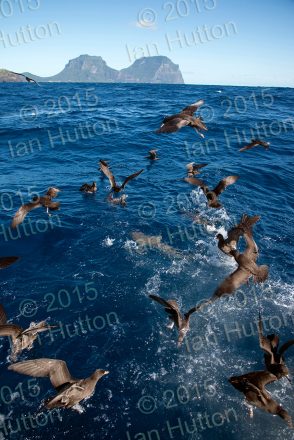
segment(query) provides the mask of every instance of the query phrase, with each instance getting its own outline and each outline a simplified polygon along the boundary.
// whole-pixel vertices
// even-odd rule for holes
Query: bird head
[[[98,381],[99,379],[105,375],[109,374],[109,371],[101,369],[96,369],[92,376],[92,377]]]
[[[47,195],[53,198],[56,197],[61,190],[55,187],[50,187],[47,192]]]

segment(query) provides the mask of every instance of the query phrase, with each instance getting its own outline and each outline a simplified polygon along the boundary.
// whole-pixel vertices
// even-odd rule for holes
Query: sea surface
[[[251,419],[242,394],[229,385],[228,377],[264,369],[263,354],[259,347],[256,323],[261,310],[267,334],[277,332],[283,342],[294,337],[293,235],[294,231],[293,158],[294,134],[294,89],[210,86],[122,84],[44,84],[39,86],[32,84],[0,84],[0,135],[1,159],[0,192],[1,220],[0,224],[1,256],[16,255],[21,257],[17,263],[0,272],[1,300],[10,321],[27,328],[32,321],[44,320],[57,327],[49,333],[43,333],[30,351],[23,351],[18,360],[45,358],[64,359],[74,377],[88,377],[97,367],[111,372],[97,383],[95,394],[77,409],[52,412],[42,408],[42,403],[55,393],[47,378],[32,379],[6,370],[11,361],[8,337],[0,338],[0,437],[15,439],[104,439],[123,440],[216,439],[221,440],[294,439],[294,435],[283,420],[256,409]],[[149,299],[148,293],[178,300],[184,313],[200,300],[210,297],[225,277],[236,269],[235,263],[217,249],[216,235],[227,231],[238,222],[243,213],[262,216],[254,228],[254,237],[260,250],[259,263],[270,265],[269,279],[262,285],[245,284],[233,297],[219,300],[204,312],[191,316],[191,330],[181,348],[176,346],[177,332],[166,327],[168,320],[163,308]],[[164,116],[175,113],[199,99],[206,100],[201,113],[208,127],[204,140],[190,127],[173,134],[155,134]],[[208,163],[199,176],[212,188],[227,175],[239,175],[240,179],[219,197],[224,206],[218,210],[208,208],[202,191],[184,182],[186,163]],[[61,208],[49,217],[42,208],[31,212],[17,231],[9,228],[11,219],[21,204],[30,201],[35,194],[42,194],[51,186],[59,187]],[[127,204],[125,208],[108,203],[109,182],[98,169],[99,158],[108,161],[119,183],[130,174],[143,168],[145,172],[126,186]],[[156,249],[140,249],[130,236],[135,230],[162,237],[162,241],[178,250],[178,255],[164,253]],[[270,392],[294,418],[293,386],[285,378],[268,386]],[[257,148],[241,153],[237,151],[254,137],[270,141],[270,149]],[[97,181],[98,190],[95,195],[83,195],[79,190],[82,183]],[[286,354],[287,366],[294,377],[294,349],[290,348]],[[159,160],[152,163],[145,157],[150,149],[158,149]]]

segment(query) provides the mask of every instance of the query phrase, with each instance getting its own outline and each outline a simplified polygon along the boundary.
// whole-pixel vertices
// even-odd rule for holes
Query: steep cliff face
[[[129,67],[120,71],[118,77],[119,81],[124,82],[157,83],[177,83],[181,84],[185,82],[184,81],[178,65],[174,64],[169,58],[162,56],[156,56],[152,57],[145,57],[137,60]]]
[[[111,69],[100,56],[82,55],[72,60],[70,60],[62,71],[56,75],[49,77],[41,77],[28,73],[25,74],[39,82],[101,82],[109,83],[113,82],[132,83],[159,83],[182,84],[184,83],[182,75],[178,65],[174,64],[168,57],[162,56],[146,57],[136,60],[130,67],[120,70]],[[0,70],[0,82],[13,81],[24,81],[22,77],[15,76],[15,78],[6,74],[2,75]]]
[[[69,61],[63,70],[63,71],[56,75],[48,78],[49,81],[66,82],[114,82],[117,77],[117,71],[107,66],[106,62],[99,56],[94,56],[82,55]],[[44,81],[44,77],[42,80]]]

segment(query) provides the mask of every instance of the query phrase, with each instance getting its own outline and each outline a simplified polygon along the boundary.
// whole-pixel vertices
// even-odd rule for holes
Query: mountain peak
[[[83,54],[73,59],[69,60],[64,69],[59,73],[51,77],[40,77],[27,73],[26,74],[39,82],[98,82],[108,83],[111,82],[134,83],[165,83],[182,84],[184,83],[182,75],[178,65],[173,63],[167,56],[159,56],[143,57],[134,61],[132,65],[127,68],[120,70],[114,69],[108,66],[101,56],[92,56],[87,54]],[[17,79],[11,77],[11,81],[17,81]],[[0,72],[0,83],[2,80]]]

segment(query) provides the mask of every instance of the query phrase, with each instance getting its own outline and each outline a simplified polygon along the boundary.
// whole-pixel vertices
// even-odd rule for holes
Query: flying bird
[[[81,186],[79,190],[80,191],[86,193],[93,193],[97,191],[97,187],[96,182],[94,182],[91,184],[86,183]]]
[[[148,159],[151,160],[159,160],[159,158],[157,156],[157,151],[159,151],[154,149],[149,151],[149,155],[145,157]]]
[[[265,371],[257,371],[246,374],[229,378],[229,382],[239,391],[243,393],[248,403],[257,407],[271,414],[280,416],[287,423],[289,427],[293,427],[291,418],[287,411],[279,404],[274,400],[266,389],[265,386],[277,380],[277,377],[269,372]],[[253,415],[253,411],[251,408],[251,418]]]
[[[191,308],[188,312],[183,315],[180,312],[178,304],[175,300],[166,300],[158,296],[154,295],[149,295],[150,298],[155,301],[164,306],[166,312],[169,316],[171,322],[168,326],[171,330],[174,326],[179,330],[178,343],[178,347],[182,344],[184,338],[189,330],[190,326],[189,327],[190,319],[191,315],[196,311],[196,307]]]
[[[264,282],[267,279],[269,270],[267,265],[258,266],[256,263],[259,254],[258,252],[258,248],[250,233],[246,232],[244,236],[247,246],[244,252],[242,254],[237,250],[232,250],[231,253],[238,264],[238,268],[224,280],[216,290],[211,298],[203,302],[197,306],[197,311],[202,309],[205,306],[212,303],[221,297],[232,293],[244,284],[247,283],[250,278],[253,277],[254,281],[258,283]]]
[[[240,238],[243,236],[246,231],[251,231],[251,227],[258,221],[260,220],[260,217],[258,216],[249,217],[247,214],[243,214],[240,223],[229,230],[226,240],[221,233],[217,234],[216,238],[218,239],[218,248],[224,253],[232,257],[232,250],[236,249]]]
[[[32,360],[16,363],[9,366],[8,369],[18,373],[34,377],[49,377],[50,381],[57,393],[57,395],[45,402],[45,406],[47,409],[58,408],[72,408],[81,401],[92,396],[95,390],[97,382],[105,375],[109,374],[109,371],[98,369],[89,377],[85,379],[77,379],[72,377],[65,361],[56,359],[41,358],[41,359]]]
[[[110,182],[112,191],[116,193],[120,192],[120,191],[124,190],[124,189],[128,182],[140,175],[144,170],[142,169],[139,171],[127,177],[124,181],[122,185],[117,185],[117,184],[113,175],[108,165],[105,161],[101,160],[100,161],[100,169],[108,178]]]
[[[170,116],[164,118],[161,127],[155,133],[171,133],[176,132],[180,129],[186,126],[191,126],[202,138],[204,135],[198,131],[207,131],[207,128],[201,117],[193,117],[194,113],[204,104],[204,100],[200,100],[195,103],[191,105],[184,108],[180,113]]]
[[[30,350],[33,346],[33,344],[37,337],[38,333],[50,330],[50,329],[54,327],[47,325],[46,321],[42,321],[38,323],[31,323],[29,328],[24,330],[20,326],[13,324],[7,323],[7,318],[4,307],[0,303],[0,336],[7,336],[11,338],[12,345],[12,349],[11,358],[16,361],[17,356],[25,349]]]
[[[12,256],[10,257],[0,257],[0,269],[3,269],[10,266],[12,264],[16,262],[19,258],[20,257]]]
[[[288,376],[289,372],[284,359],[283,355],[288,348],[294,345],[294,339],[290,340],[285,343],[280,347],[279,346],[280,341],[278,335],[272,334],[264,336],[263,331],[263,326],[261,314],[259,312],[259,322],[258,326],[259,340],[260,347],[264,352],[264,358],[266,367],[269,372],[273,374],[279,379],[284,376]]]
[[[234,184],[239,178],[240,177],[236,175],[232,175],[227,177],[220,181],[216,187],[212,190],[210,190],[206,184],[201,180],[197,178],[193,177],[186,177],[184,180],[189,183],[193,185],[199,186],[203,191],[208,201],[208,206],[212,208],[216,208],[217,209],[222,207],[221,203],[219,202],[218,197],[228,186]]]
[[[34,209],[42,207],[46,208],[46,212],[50,215],[48,210],[58,210],[60,206],[60,202],[53,202],[52,199],[56,197],[60,191],[58,188],[50,187],[44,196],[35,196],[32,201],[26,204],[22,205],[16,213],[13,219],[11,226],[12,228],[16,228],[20,224],[21,224],[29,212]]]
[[[38,82],[31,78],[23,74],[11,71],[9,71],[10,73],[20,76],[24,77],[26,81],[30,83],[34,83],[38,85],[39,85]]]
[[[258,139],[252,139],[250,144],[247,145],[243,147],[238,151],[242,152],[245,151],[257,146],[261,146],[265,148],[266,150],[269,149],[270,143],[268,142],[262,141]]]
[[[186,167],[188,175],[188,177],[192,177],[196,175],[200,174],[200,169],[208,165],[209,164],[197,164],[193,162],[192,162],[188,164],[187,163]]]

